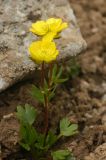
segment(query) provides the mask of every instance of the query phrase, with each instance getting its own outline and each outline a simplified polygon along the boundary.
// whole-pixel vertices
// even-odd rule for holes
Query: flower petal
[[[45,21],[38,21],[35,23],[33,23],[31,28],[30,29],[31,33],[32,31],[33,33],[38,35],[41,36],[45,35],[48,31],[48,26]]]

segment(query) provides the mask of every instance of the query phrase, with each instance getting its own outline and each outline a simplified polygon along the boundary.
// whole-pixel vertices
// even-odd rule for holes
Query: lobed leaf
[[[38,149],[44,150],[45,148],[44,144],[45,136],[44,134],[38,133],[37,140],[35,144],[35,147]]]
[[[59,78],[60,78],[61,74],[62,76],[63,67],[61,66],[58,72],[56,77]]]
[[[51,153],[51,154],[53,158],[53,160],[64,160],[70,155],[70,151],[68,150],[59,150],[57,151]]]
[[[36,98],[39,102],[44,103],[44,95],[41,90],[42,89],[37,88],[34,84],[32,87],[31,94],[34,98]]]
[[[21,125],[20,131],[21,141],[22,143],[26,145],[27,144],[29,146],[33,146],[35,142],[37,139],[37,133],[34,127],[28,125],[28,124],[25,126],[26,125]]]
[[[49,130],[46,140],[46,144],[48,147],[49,149],[54,143],[55,145],[55,143],[57,140],[57,136],[53,133],[50,131]]]
[[[27,144],[20,142],[20,144],[25,150],[30,151],[30,146]]]
[[[27,123],[31,125],[33,124],[36,118],[37,113],[35,109],[35,108],[28,104],[27,105],[26,103],[25,108],[21,106],[17,106],[17,114],[16,112],[17,116],[22,123],[26,124]]]
[[[71,124],[69,120],[67,119],[69,118],[63,118],[60,122],[60,134],[64,136],[69,136],[73,135],[77,133],[78,125],[76,124]]]

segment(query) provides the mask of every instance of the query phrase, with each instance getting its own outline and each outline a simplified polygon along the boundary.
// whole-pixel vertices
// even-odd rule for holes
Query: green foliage
[[[53,132],[49,131],[46,139],[46,144],[48,147],[48,149],[56,143],[57,139],[57,134],[56,136]]]
[[[33,109],[35,108],[31,106],[27,104],[26,103],[25,107],[19,106],[17,108],[17,116],[21,123],[20,130],[20,136],[21,140],[20,145],[25,149],[29,151],[30,150],[32,145],[33,145],[37,138],[37,133],[35,129],[32,125],[34,122],[36,118],[37,113],[35,109]]]
[[[61,120],[60,123],[60,134],[64,136],[71,136],[77,133],[78,126],[76,125],[78,124],[71,124],[69,120],[67,119],[69,118],[65,118]]]
[[[52,83],[56,84],[61,83],[62,83],[68,80],[68,78],[62,78],[62,73],[63,69],[62,65],[58,70],[58,67],[55,63],[53,70],[52,79]]]
[[[53,160],[66,160],[66,158],[70,155],[70,151],[68,150],[60,150],[56,151],[51,153],[51,154],[53,158]]]
[[[26,125],[26,126],[22,126],[22,129],[21,129],[22,140],[24,140],[26,144],[27,143],[30,146],[34,144],[38,137],[37,137],[37,133],[34,127]],[[24,134],[22,135],[22,132],[24,132]],[[26,133],[26,134],[25,133]],[[25,134],[25,135],[24,135]]]
[[[17,116],[20,121],[20,145],[26,150],[31,152],[33,156],[33,158],[40,160],[41,159],[46,159],[43,157],[45,154],[46,153],[50,153],[52,146],[63,136],[69,136],[73,135],[78,132],[77,131],[78,126],[75,124],[71,124],[68,118],[63,118],[60,122],[60,133],[57,135],[51,131],[47,128],[47,132],[41,133],[36,130],[34,126],[34,122],[35,122],[37,116],[37,112],[35,108],[28,104],[27,103],[24,107],[20,106],[17,107]],[[37,87],[33,85],[32,88],[31,95],[35,98],[46,107],[46,103],[50,103],[48,102],[54,97],[56,88],[58,84],[66,81],[67,79],[62,78],[62,67],[58,68],[58,66],[56,65],[54,65],[52,74],[49,83],[44,77],[44,85],[40,87]],[[71,158],[73,157],[72,156],[68,150],[57,150],[59,151],[52,152],[51,155],[53,158],[53,160],[75,160]],[[50,73],[47,75],[50,76]],[[46,102],[45,100],[46,98]]]
[[[44,146],[45,136],[44,134],[39,133],[37,139],[36,144],[35,142],[35,147],[38,149],[42,150],[46,149],[46,146]]]
[[[46,81],[44,82],[46,82],[44,86],[47,86],[45,87],[46,91],[45,89],[44,91],[48,97],[49,102],[55,95],[55,91],[58,85],[59,84],[64,82],[68,80],[68,78],[62,78],[62,72],[63,68],[62,66],[59,68],[56,63],[53,68],[51,80],[50,86],[48,86]],[[48,74],[48,78],[50,75],[50,71]]]
[[[34,122],[36,118],[37,113],[35,109],[30,105],[29,104],[25,104],[25,108],[24,108],[21,106],[17,106],[17,116],[19,120],[20,120],[22,124],[26,124],[29,123],[27,124],[32,125]]]
[[[66,68],[66,73],[67,77],[72,77],[73,78],[79,75],[79,74],[81,70],[81,69],[78,63],[77,63],[75,58],[72,58],[69,62]]]
[[[32,86],[31,95],[35,98],[39,101],[39,102],[44,103],[44,94],[41,89],[40,89],[34,85]]]
[[[58,135],[54,134],[52,131],[48,131],[47,135],[45,138],[45,134],[38,133],[34,127],[33,128],[33,124],[36,118],[37,114],[37,113],[34,107],[31,106],[27,104],[26,103],[25,107],[19,106],[17,108],[17,116],[21,123],[20,130],[20,144],[25,150],[29,151],[33,150],[35,151],[36,149],[36,154],[38,155],[44,153],[42,152],[47,152],[57,141],[62,136],[69,136],[75,134],[77,131],[77,125],[73,124],[71,125],[68,119],[66,118],[62,119],[60,122],[60,134]],[[69,152],[66,150],[59,151],[53,152],[52,155],[54,160],[62,160],[66,158],[68,156]]]

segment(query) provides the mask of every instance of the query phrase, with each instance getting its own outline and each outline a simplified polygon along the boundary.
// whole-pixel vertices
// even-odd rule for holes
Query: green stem
[[[57,140],[59,140],[62,136],[60,133],[57,137]]]

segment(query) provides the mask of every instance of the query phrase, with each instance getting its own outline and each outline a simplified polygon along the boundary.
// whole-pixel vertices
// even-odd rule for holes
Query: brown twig
[[[50,90],[52,79],[52,75],[53,67],[53,63],[50,63],[49,68],[50,74],[49,81],[48,85]]]
[[[44,131],[45,139],[46,141],[46,137],[48,132],[49,118],[49,102],[48,97],[49,95],[44,94],[44,103],[45,117]],[[41,72],[41,84],[42,90],[44,88],[44,84],[45,74],[45,69],[44,62],[42,63]],[[50,91],[51,86],[52,78],[53,64],[51,63],[49,66],[50,76],[49,74],[48,87],[49,93]],[[44,143],[45,145],[45,140]]]
[[[45,76],[44,78],[45,74],[45,66],[44,62],[42,62],[41,67],[41,85],[42,89],[44,86],[44,80]]]
[[[47,95],[44,94],[44,103],[45,115],[45,119],[44,132],[45,136],[46,136],[48,128],[48,99]],[[44,62],[42,62],[41,71],[41,84],[42,90],[44,88],[44,84],[45,74],[45,66]]]
[[[49,116],[48,107],[49,107],[48,98],[49,97],[45,96],[45,124],[44,133],[46,137],[48,130],[48,125],[49,121],[48,123]]]

